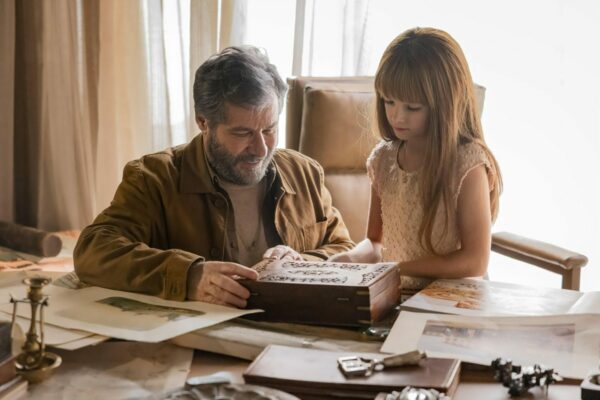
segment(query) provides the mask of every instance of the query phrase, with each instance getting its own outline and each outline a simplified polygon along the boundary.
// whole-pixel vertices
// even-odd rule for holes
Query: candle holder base
[[[15,366],[17,373],[30,383],[37,383],[49,377],[55,369],[61,365],[62,361],[61,357],[59,355],[49,352],[44,352],[40,365],[34,368],[27,368],[16,361]]]

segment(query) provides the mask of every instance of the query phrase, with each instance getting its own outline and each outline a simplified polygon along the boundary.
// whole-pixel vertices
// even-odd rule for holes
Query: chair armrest
[[[587,264],[588,260],[586,256],[551,244],[531,239],[506,232],[500,232],[492,234],[492,250],[503,255],[525,262],[555,273],[560,274],[563,278],[563,288],[579,290],[580,269]]]

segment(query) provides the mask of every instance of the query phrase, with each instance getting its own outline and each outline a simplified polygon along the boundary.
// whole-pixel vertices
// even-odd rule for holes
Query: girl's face
[[[396,137],[401,140],[422,139],[426,134],[428,126],[429,107],[423,104],[417,103],[407,103],[396,99],[383,97],[386,115],[388,121],[393,130]]]

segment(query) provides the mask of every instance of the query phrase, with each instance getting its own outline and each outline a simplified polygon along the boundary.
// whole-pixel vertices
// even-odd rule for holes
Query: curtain
[[[189,69],[192,83],[195,71],[199,65],[211,55],[217,51],[219,39],[218,33],[219,25],[219,2],[216,0],[191,0],[190,17],[190,46]],[[188,88],[188,108],[192,116],[194,116],[193,107],[193,86],[191,83]],[[188,132],[197,132],[198,129],[194,117],[188,118]]]
[[[0,64],[0,187],[0,220],[13,222],[14,218],[14,190],[13,157],[14,139],[12,134],[14,123],[13,117],[14,103],[14,88],[15,54],[15,7],[14,0],[0,0],[0,59],[4,60]]]
[[[152,150],[152,125],[151,90],[148,77],[147,52],[143,22],[144,15],[140,2],[111,0],[102,0],[99,7],[100,20],[99,27],[98,126],[98,138],[94,153],[95,164],[93,180],[94,184],[93,191],[100,209],[108,205],[119,181],[124,164],[135,157]]]
[[[55,229],[63,224],[72,227],[93,217],[95,203],[93,187],[93,177],[94,169],[92,153],[92,135],[88,86],[89,81],[85,48],[85,37],[83,13],[83,3],[66,0],[58,0],[51,2],[43,2],[41,21],[42,25],[41,68],[40,107],[39,156],[39,181],[37,187],[39,200],[37,204],[38,225],[45,229]],[[76,199],[77,203],[69,204]]]
[[[343,76],[366,75],[370,72],[371,66],[370,47],[371,35],[370,0],[299,0],[296,5],[296,13],[294,49],[293,75],[324,76]]]
[[[194,117],[193,98],[193,82],[196,69],[210,56],[226,47],[245,43],[247,26],[247,17],[248,4],[247,0],[190,0],[190,19],[189,64],[188,75],[190,79],[187,91],[187,110],[188,140],[198,132]]]
[[[247,0],[184,0],[176,2],[156,0],[57,0],[50,2],[31,0],[0,0],[0,94],[0,219],[51,230],[81,228],[90,223],[97,213],[108,205],[121,178],[121,173],[125,163],[144,154],[188,141],[197,133],[193,115],[192,85],[195,69],[210,55],[227,46],[244,42]]]
[[[93,50],[97,37],[97,1],[60,0],[41,3],[33,0],[1,0],[0,5],[1,31],[0,54],[3,61],[0,65],[1,107],[1,142],[0,151],[2,172],[0,182],[1,219],[50,230],[77,227],[93,217],[95,201],[93,187],[93,149],[96,133],[95,129],[96,58]]]

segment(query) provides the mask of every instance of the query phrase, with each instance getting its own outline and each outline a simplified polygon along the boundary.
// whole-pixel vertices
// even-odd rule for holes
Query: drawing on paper
[[[419,348],[425,348],[431,351],[446,351],[451,348],[464,354],[471,354],[478,355],[487,354],[491,357],[497,357],[512,351],[516,342],[523,349],[529,349],[526,351],[539,352],[549,348],[556,353],[572,353],[574,349],[576,326],[572,324],[532,325],[503,325],[499,327],[489,327],[482,324],[428,320],[419,341]]]
[[[180,308],[161,306],[145,303],[122,297],[109,297],[98,301],[100,303],[109,305],[120,309],[124,312],[132,312],[138,316],[143,316],[150,315],[154,317],[166,319],[168,321],[176,321],[205,314],[202,312]]]

